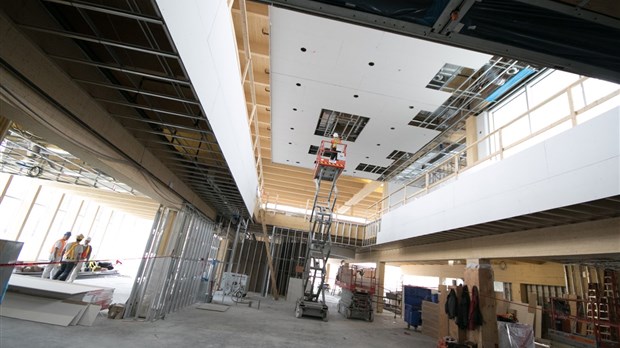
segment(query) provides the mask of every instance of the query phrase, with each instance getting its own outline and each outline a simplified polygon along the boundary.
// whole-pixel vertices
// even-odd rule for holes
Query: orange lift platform
[[[373,299],[376,287],[376,270],[373,268],[360,268],[356,266],[349,267],[345,264],[339,268],[336,283],[336,285],[342,287],[341,298],[338,303],[338,312],[342,314],[348,319],[354,318],[363,319],[371,322],[374,320],[373,303]]]
[[[315,162],[314,179],[319,179],[327,181],[335,181],[345,168],[346,163],[347,145],[345,144],[338,144],[335,151],[331,149],[331,142],[323,140],[317,152],[317,157]]]
[[[316,165],[314,175],[314,179],[316,186],[314,201],[310,218],[310,228],[304,260],[303,285],[303,293],[296,303],[295,315],[298,319],[303,316],[319,317],[328,322],[328,307],[325,301],[326,281],[326,268],[331,250],[331,236],[330,232],[333,216],[333,211],[337,197],[336,183],[346,164],[346,145],[338,144],[336,150],[332,149],[330,141],[322,141],[317,153]],[[329,186],[321,190],[321,185],[329,182]]]

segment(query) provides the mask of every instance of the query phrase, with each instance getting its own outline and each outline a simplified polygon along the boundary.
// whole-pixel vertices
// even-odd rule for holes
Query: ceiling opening
[[[378,174],[382,174],[386,171],[386,167],[383,167],[370,164],[360,163],[356,168],[357,171],[370,172],[368,173]]]
[[[331,137],[334,133],[338,133],[341,139],[345,141],[354,142],[358,137],[368,122],[370,118],[362,116],[326,109],[322,109],[320,113],[318,122],[314,134],[320,136]]]

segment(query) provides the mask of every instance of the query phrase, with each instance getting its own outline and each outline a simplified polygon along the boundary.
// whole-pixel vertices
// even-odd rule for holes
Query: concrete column
[[[384,294],[385,267],[386,263],[380,261],[376,263],[376,276],[377,284],[375,292],[377,301],[376,309],[376,313],[382,313],[384,308],[383,298]]]
[[[467,332],[468,340],[477,343],[479,348],[494,348],[498,340],[494,287],[494,275],[489,259],[467,259],[467,263],[464,274],[464,282],[469,287],[470,296],[473,292],[472,287],[477,286],[479,294],[479,305],[483,320],[483,324],[475,330]]]

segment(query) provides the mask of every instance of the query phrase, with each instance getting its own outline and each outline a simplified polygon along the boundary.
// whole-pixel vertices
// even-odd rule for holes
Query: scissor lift
[[[330,141],[322,141],[317,153],[316,165],[314,175],[316,189],[312,211],[310,218],[311,229],[308,235],[308,240],[304,263],[303,282],[303,295],[297,300],[295,313],[296,317],[309,316],[321,317],[324,321],[328,321],[328,307],[325,302],[325,288],[326,266],[331,252],[331,238],[330,233],[333,211],[337,197],[336,181],[344,169],[346,160],[346,145],[339,144],[336,151],[332,150]],[[323,184],[323,192],[320,191]]]
[[[373,299],[376,287],[375,268],[359,268],[355,266],[351,268],[341,266],[338,273],[336,284],[342,288],[341,298],[338,304],[338,312],[344,315],[347,319],[354,318],[363,319],[371,322],[374,320],[373,303]]]

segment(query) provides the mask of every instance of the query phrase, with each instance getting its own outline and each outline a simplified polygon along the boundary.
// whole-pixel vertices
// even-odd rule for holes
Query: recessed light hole
[[[304,47],[300,47],[302,48],[300,49],[302,52],[306,52],[308,50]]]
[[[358,98],[360,96],[356,94],[352,96],[355,98]]]
[[[301,83],[296,83],[296,86],[299,86],[297,87],[301,86]]]
[[[369,66],[374,66],[375,64],[375,63],[371,61],[371,62],[368,63]]]

